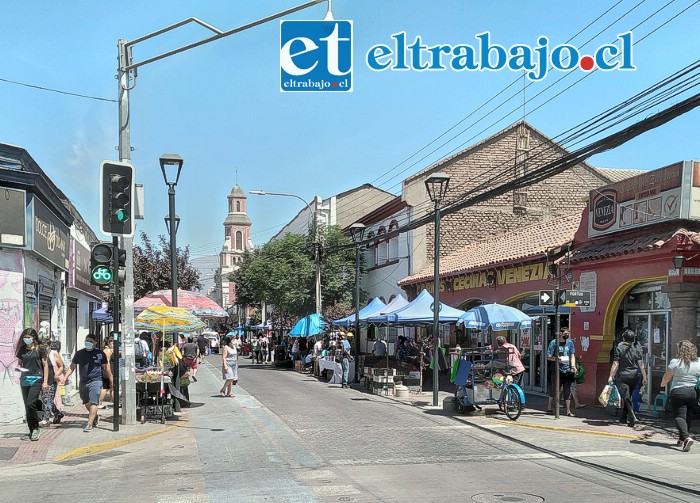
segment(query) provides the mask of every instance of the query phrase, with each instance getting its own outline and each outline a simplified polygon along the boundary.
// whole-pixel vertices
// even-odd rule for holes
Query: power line
[[[51,92],[71,96],[100,101],[116,103],[119,101],[114,99],[100,97],[76,93],[30,84],[2,78],[0,78],[1,82],[22,86],[39,90]]]

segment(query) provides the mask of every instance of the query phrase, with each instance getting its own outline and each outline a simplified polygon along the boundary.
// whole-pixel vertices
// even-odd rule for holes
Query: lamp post
[[[425,182],[426,187],[430,200],[434,203],[435,211],[434,256],[434,301],[433,308],[434,316],[432,348],[433,346],[433,406],[438,406],[439,376],[438,351],[439,351],[439,313],[440,309],[439,294],[439,264],[441,203],[446,194],[450,178],[448,175],[441,173],[435,173],[428,178]]]
[[[171,266],[171,305],[177,308],[177,290],[178,286],[177,269],[176,244],[176,235],[180,220],[175,213],[175,188],[179,180],[183,164],[183,160],[178,154],[164,154],[159,158],[162,173],[165,182],[168,187],[169,205],[169,214],[166,218],[166,224],[170,238]],[[175,338],[173,335],[173,342],[175,345]]]
[[[320,237],[318,233],[317,216],[316,206],[314,197],[314,208],[312,209],[311,204],[307,202],[304,198],[295,194],[287,193],[271,192],[260,190],[251,190],[248,192],[252,195],[266,196],[266,195],[297,198],[302,201],[313,215],[313,221],[311,229],[313,239],[314,249],[315,275],[315,306],[317,314],[321,314],[322,307],[321,290],[321,278],[320,255]]]
[[[354,299],[355,301],[355,356],[359,360],[360,348],[359,310],[360,308],[360,244],[363,239],[365,229],[365,225],[361,223],[355,223],[350,226],[350,231],[353,243],[355,243],[356,258],[355,293]],[[359,361],[357,361],[355,367],[357,375],[359,368]]]

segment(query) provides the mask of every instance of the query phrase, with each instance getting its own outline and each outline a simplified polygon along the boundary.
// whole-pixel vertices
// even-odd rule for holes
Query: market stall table
[[[333,371],[333,374],[327,383],[331,384],[342,384],[342,364],[334,361],[334,359],[323,358],[319,360],[319,368],[321,372],[327,369]],[[349,376],[349,380],[353,380],[355,373],[355,362],[350,360]]]

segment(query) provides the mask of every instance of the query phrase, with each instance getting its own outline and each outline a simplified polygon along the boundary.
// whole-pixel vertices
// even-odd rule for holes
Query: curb
[[[545,430],[568,433],[574,433],[588,435],[639,440],[644,440],[648,438],[645,435],[617,433],[607,432],[575,428],[571,427],[542,425],[517,421],[507,421],[495,418],[484,417],[483,419],[504,424],[515,426],[519,426],[528,428]]]
[[[52,459],[54,463],[98,453],[113,449],[141,441],[172,430],[182,425],[186,421],[179,421],[175,424],[154,431],[127,437],[121,439],[91,444],[73,449],[63,454],[57,456]]]

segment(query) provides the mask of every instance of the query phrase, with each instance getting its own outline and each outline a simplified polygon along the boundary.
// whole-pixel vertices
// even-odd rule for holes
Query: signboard
[[[700,163],[681,162],[666,167],[644,173],[590,192],[589,203],[588,236],[592,237],[654,224],[665,221],[679,219],[700,219]]]
[[[60,268],[68,271],[69,265],[68,247],[69,241],[69,228],[42,203],[38,198],[33,197],[33,250]]]
[[[0,245],[17,246],[21,247],[26,246],[26,191],[0,187]]]
[[[591,295],[589,291],[568,290],[566,292],[564,305],[569,307],[590,306],[590,301]]]
[[[539,306],[554,306],[554,290],[539,290]]]
[[[580,312],[594,312],[596,308],[597,288],[597,273],[594,271],[588,271],[580,273],[578,284],[578,288],[573,289],[586,291],[590,292],[590,305],[580,307]]]

